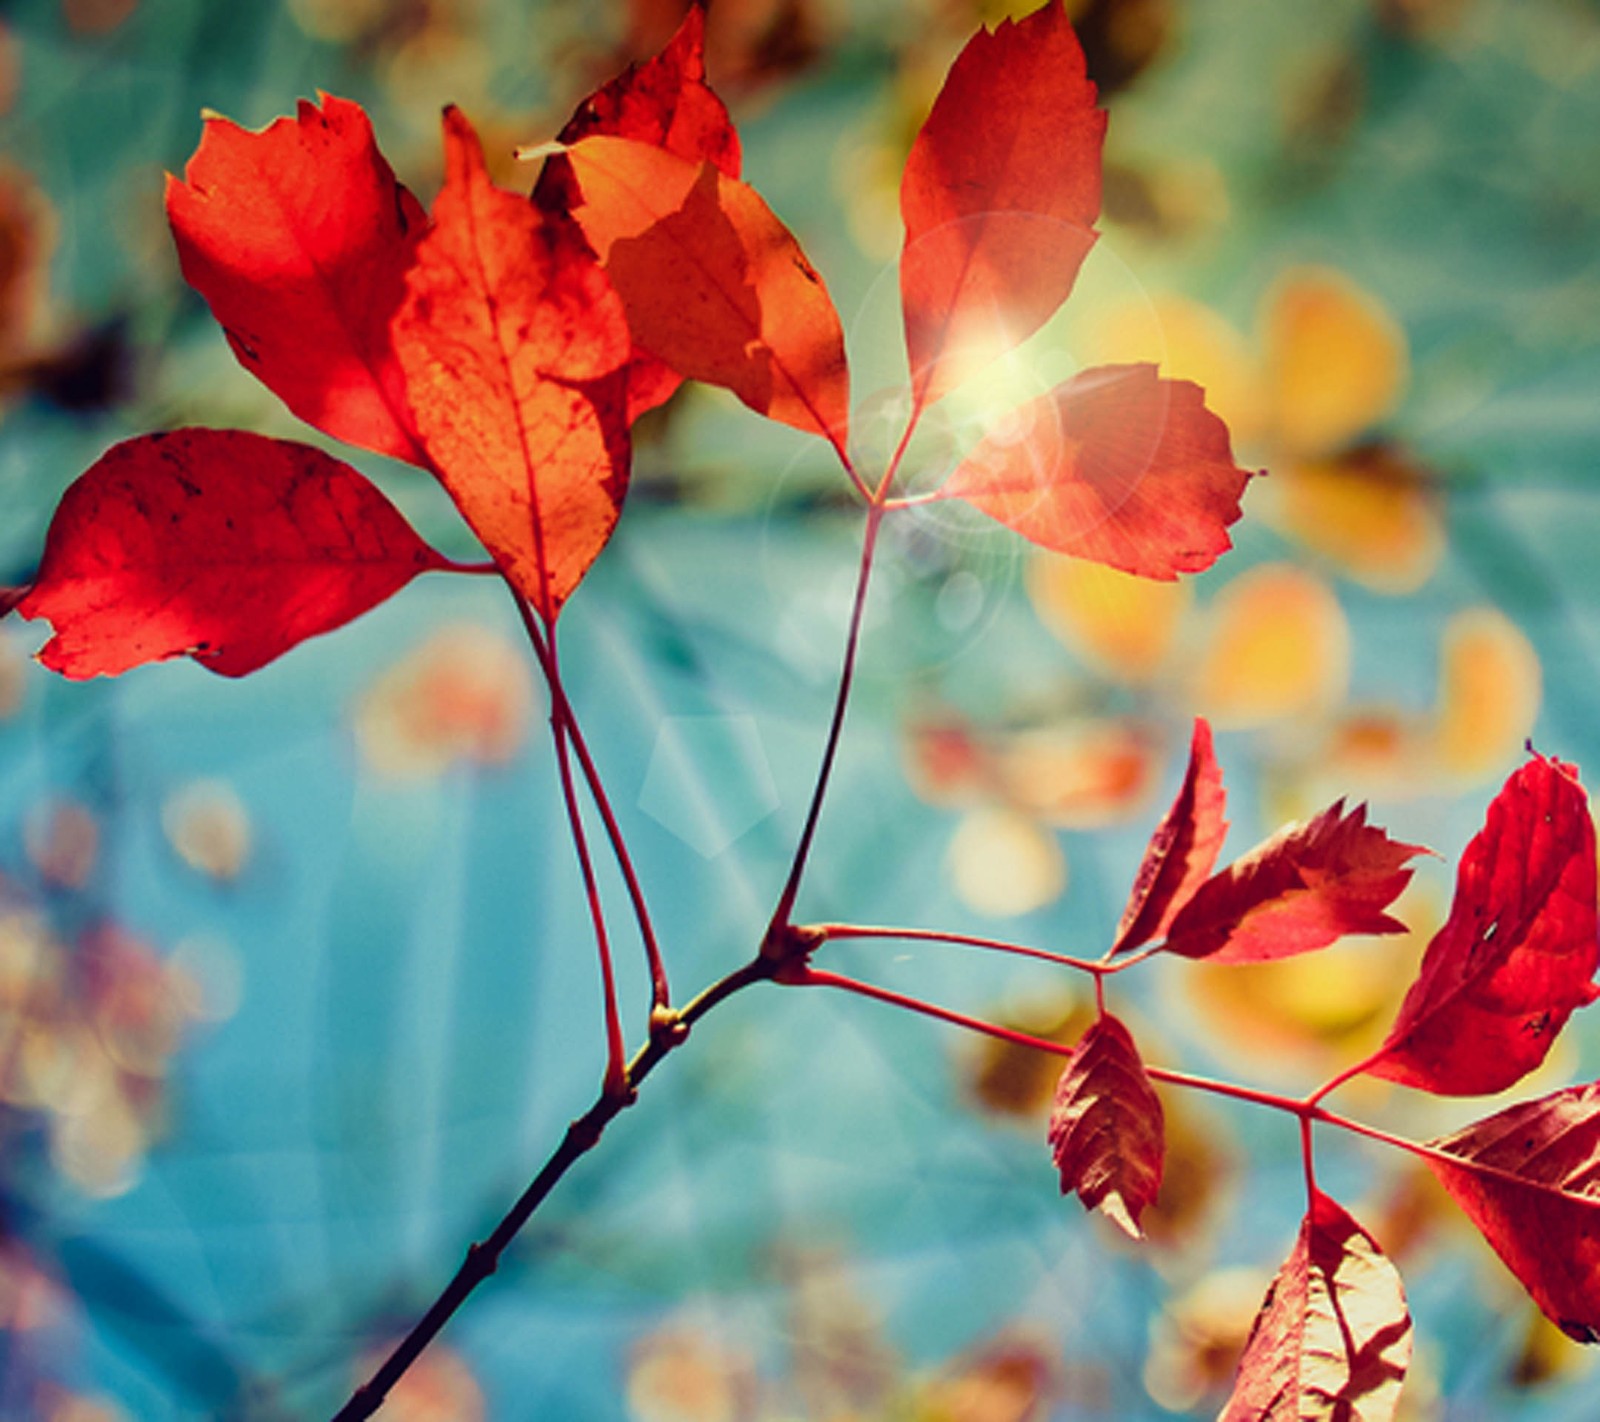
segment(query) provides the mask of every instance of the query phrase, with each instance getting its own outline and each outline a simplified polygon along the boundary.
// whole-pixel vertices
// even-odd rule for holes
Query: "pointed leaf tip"
[[[1211,873],[1229,826],[1224,816],[1226,799],[1221,770],[1215,756],[1211,727],[1203,717],[1195,717],[1188,767],[1177,797],[1152,836],[1122,916],[1112,950],[1113,954],[1130,951],[1167,933],[1172,921]]]
[[[1129,1031],[1117,1018],[1105,1013],[1088,1029],[1069,1058],[1057,1086],[1047,1135],[1064,1194],[1076,1192],[1087,1209],[1097,1208],[1133,1238],[1143,1237],[1139,1217],[1159,1194],[1164,1158],[1164,1113]]]

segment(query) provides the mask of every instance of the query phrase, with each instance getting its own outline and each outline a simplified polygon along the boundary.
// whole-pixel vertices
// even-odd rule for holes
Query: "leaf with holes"
[[[1310,1418],[1347,1419],[1351,1422],[1385,1422],[1394,1417],[1412,1350],[1411,1322],[1400,1277],[1374,1241],[1340,1205],[1315,1191],[1293,1252],[1275,1277],[1259,1312],[1241,1358],[1232,1394],[1218,1422],[1303,1422]]]
[[[423,571],[451,566],[416,537],[397,509],[360,473],[316,448],[239,431],[182,429],[128,440],[114,447],[68,488],[52,520],[38,576],[17,607],[22,616],[50,620],[55,633],[38,655],[45,665],[73,679],[117,674],[147,662],[186,655],[218,674],[242,677],[312,636],[337,628],[383,601]]]
[[[705,14],[700,6],[691,4],[671,41],[656,57],[630,67],[584,100],[557,136],[557,143],[572,144],[595,133],[630,138],[655,145],[692,162],[709,162],[730,178],[740,177],[741,144],[726,107],[705,81],[704,46]],[[645,351],[636,351],[628,382],[629,420],[665,402],[683,380],[677,372]],[[567,212],[582,199],[565,157],[557,152],[548,158],[534,190],[534,201],[547,210]]]
[[[1203,392],[1190,382],[1161,380],[1153,365],[1139,364],[1091,368],[1018,409],[977,445],[939,490],[937,497],[962,499],[1038,545],[1141,576],[1167,581],[1208,567],[1232,545],[1226,529],[1240,516],[1240,500],[1251,473],[1234,465],[1226,425],[1204,407]]]
[[[1549,1318],[1577,1342],[1600,1342],[1600,1082],[1564,1088],[1537,1100],[1519,1103],[1428,1145],[1462,1160],[1462,1166],[1426,1156],[1428,1166]]]
[[[1382,829],[1367,824],[1365,805],[1345,813],[1342,799],[1309,821],[1288,826],[1205,882],[1173,919],[1164,945],[1168,951],[1217,963],[1259,962],[1315,951],[1347,935],[1403,932],[1406,926],[1385,912],[1412,877],[1407,861],[1424,851],[1421,847],[1392,840]]]
[[[1087,1209],[1097,1208],[1132,1237],[1142,1237],[1139,1216],[1158,1196],[1164,1159],[1163,1111],[1128,1030],[1117,1018],[1105,1013],[1085,1033],[1068,1060],[1057,1087],[1047,1135],[1064,1194],[1075,1191]]]
[[[433,210],[433,228],[419,247],[394,335],[420,437],[446,488],[481,541],[546,620],[552,620],[606,543],[616,523],[627,486],[626,368],[631,345],[622,309],[592,254],[569,222],[491,184],[476,133],[457,109],[445,112],[446,181]]]
[[[1210,875],[1226,834],[1225,795],[1221,771],[1215,756],[1211,728],[1204,718],[1196,717],[1187,769],[1179,794],[1151,838],[1119,926],[1112,953],[1126,952],[1166,934],[1174,918]]]
[[[1597,926],[1595,834],[1586,796],[1574,767],[1540,755],[1512,774],[1490,805],[1484,826],[1462,855],[1450,916],[1431,942],[1386,1042],[1367,1068],[1371,1074],[1439,1094],[1487,1094],[1505,1089],[1539,1065],[1572,1011],[1593,1001],[1598,991],[1591,980],[1600,961],[1600,930]]]
[[[684,376],[727,388],[756,412],[847,447],[849,382],[840,320],[822,281],[794,238],[753,189],[709,163],[693,163],[660,147],[625,138],[593,135],[564,150],[582,196],[572,210],[623,300],[635,342]]]
[[[918,409],[936,400],[972,371],[987,366],[1037,330],[1065,300],[1093,243],[1101,196],[1101,154],[1106,124],[1077,39],[1060,0],[1053,0],[1029,16],[974,35],[957,58],[910,152],[902,178],[900,204],[906,233],[899,278],[912,387]]]
[[[205,298],[240,362],[278,395],[295,414],[340,440],[409,462],[425,463],[412,429],[402,376],[390,342],[390,322],[404,299],[404,280],[427,217],[377,150],[369,120],[358,104],[323,94],[320,105],[302,101],[295,118],[280,118],[261,132],[250,132],[222,117],[208,117],[200,145],[181,179],[168,176],[166,206],[184,278]]]

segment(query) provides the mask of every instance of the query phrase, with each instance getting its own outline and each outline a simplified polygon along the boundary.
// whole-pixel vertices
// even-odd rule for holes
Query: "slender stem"
[[[1120,970],[1123,965],[1087,960],[988,937],[931,930],[847,924],[811,925],[809,930],[828,940],[863,939],[932,942],[974,947],[1042,960],[1100,977]]]
[[[364,1385],[357,1389],[332,1422],[359,1422],[374,1415],[400,1379],[469,1296],[497,1267],[502,1254],[572,1165],[597,1145],[607,1124],[634,1101],[637,1089],[658,1063],[685,1041],[690,1027],[716,1005],[754,983],[772,978],[775,965],[760,956],[714,983],[673,1016],[677,1031],[654,1034],[627,1065],[624,1074],[626,1090],[620,1094],[603,1091],[586,1113],[570,1123],[560,1142],[525,1190],[487,1238],[470,1246],[456,1274],[421,1318]]]
[[[492,560],[480,562],[464,562],[442,557],[438,566],[440,571],[471,575],[498,575],[502,573],[501,566]]]
[[[626,1094],[626,1050],[618,1005],[614,968],[599,890],[571,770],[571,757],[565,722],[559,717],[551,716],[562,793],[587,898],[601,969],[607,1055],[604,1094]]]
[[[1314,1106],[1340,1086],[1364,1072],[1378,1060],[1383,1054],[1381,1050],[1341,1071],[1305,1098],[1307,1105]]]
[[[617,818],[552,657],[553,650],[527,602],[508,581],[508,586],[537,661],[550,689],[553,714],[563,722],[597,810],[600,815],[631,902],[646,955],[652,986],[653,1007],[664,1010],[670,1006],[671,997],[664,960],[641,884]]]
[[[926,505],[944,500],[947,496],[941,488],[917,494],[900,496],[886,500],[884,504],[886,511],[902,510]]]
[[[814,789],[789,873],[772,916],[769,937],[788,925],[811,849],[836,757],[852,687],[875,548],[884,512],[875,500],[868,510],[853,605],[851,611],[837,694]]]

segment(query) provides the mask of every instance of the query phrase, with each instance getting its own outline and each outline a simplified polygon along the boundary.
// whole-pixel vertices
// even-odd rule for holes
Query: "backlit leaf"
[[[1095,107],[1095,87],[1086,76],[1084,56],[1060,0],[1052,0],[1032,15],[976,33],[958,56],[908,158],[901,183],[901,211],[907,232],[899,277],[914,398],[919,407],[937,399],[959,381],[964,369],[988,364],[1032,334],[1064,301],[1093,242],[1101,195],[1101,152],[1107,115]]]
[[[730,178],[739,178],[741,159],[740,141],[724,104],[705,82],[704,44],[705,12],[698,3],[688,7],[674,36],[659,54],[626,70],[581,102],[556,139],[567,145],[594,134],[608,134],[654,144],[691,162],[710,162]],[[628,381],[629,421],[664,402],[682,382],[680,374],[642,350],[635,354]],[[565,158],[557,153],[549,158],[534,190],[534,200],[546,209],[569,210],[580,198]]]
[[[1431,942],[1382,1051],[1367,1068],[1373,1075],[1441,1094],[1472,1095],[1503,1091],[1540,1064],[1573,1009],[1591,1002],[1598,993],[1591,980],[1600,961],[1600,932],[1597,928],[1595,831],[1575,767],[1537,756],[1509,778],[1488,809],[1486,824],[1462,854],[1450,916]]]
[[[1062,1193],[1077,1192],[1086,1208],[1099,1208],[1130,1236],[1141,1237],[1139,1216],[1155,1200],[1161,1181],[1164,1150],[1162,1109],[1128,1029],[1116,1018],[1105,1013],[1089,1028],[1069,1058],[1057,1086],[1048,1133],[1053,1159],[1060,1173]]]
[[[605,544],[619,516],[629,474],[625,403],[626,365],[631,347],[622,308],[590,252],[568,222],[492,185],[475,131],[456,108],[445,112],[446,183],[434,206],[432,230],[420,245],[394,332],[419,432],[441,480],[480,540],[545,618],[553,619]]]
[[[1153,365],[1105,366],[1085,371],[1017,410],[979,444],[939,490],[940,498],[961,498],[1039,545],[1145,577],[1166,580],[1208,568],[1231,544],[1226,528],[1240,516],[1240,499],[1251,474],[1233,464],[1227,428],[1204,407],[1202,391],[1191,383],[1159,380]]]
[[[144,663],[186,654],[224,676],[251,672],[307,638],[340,627],[397,591],[419,573],[448,565],[413,533],[397,510],[358,472],[315,448],[239,431],[182,429],[123,441],[69,486],[52,521],[37,580],[18,606],[22,616],[47,618],[56,631],[38,655],[45,665],[73,679],[117,674]]]
[[[206,299],[238,358],[301,418],[341,440],[412,463],[426,463],[413,434],[401,375],[389,339],[390,322],[403,301],[405,273],[426,223],[424,212],[378,152],[366,114],[354,103],[323,94],[320,105],[302,101],[297,114],[254,134],[221,117],[208,117],[200,145],[181,179],[167,179],[167,210],[185,279]]]
[[[1226,833],[1225,794],[1221,771],[1214,754],[1211,729],[1205,719],[1196,717],[1185,778],[1175,800],[1151,837],[1118,928],[1112,952],[1128,951],[1166,934],[1176,916],[1210,875]]]
[[[849,385],[841,324],[823,283],[794,238],[753,189],[709,163],[692,163],[662,148],[625,138],[591,136],[564,151],[582,195],[573,211],[626,306],[628,323],[638,344],[684,376],[725,387],[759,414],[825,437],[842,450],[848,441]]]
[[[1142,685],[1156,678],[1174,644],[1177,632],[1191,601],[1190,583],[1157,582],[1079,559],[1041,552],[1028,563],[1027,591],[1040,620],[1073,651],[1092,666],[1119,681]]]
[[[1426,1163],[1546,1314],[1563,1331],[1580,1342],[1600,1342],[1600,1082],[1568,1087],[1532,1101],[1522,1102],[1428,1144],[1472,1164],[1473,1169],[1426,1156]]]
[[[1346,1419],[1350,1422],[1386,1422],[1394,1417],[1412,1350],[1411,1322],[1398,1273],[1359,1224],[1334,1201],[1316,1191],[1294,1249],[1269,1288],[1240,1362],[1234,1390],[1218,1422],[1307,1422],[1311,1419]]]
[[[1289,825],[1203,884],[1176,915],[1169,927],[1165,948],[1187,957],[1222,963],[1253,962],[1287,957],[1319,949],[1348,934],[1400,933],[1406,926],[1384,912],[1411,879],[1407,861],[1424,850],[1392,839],[1381,829],[1367,824],[1364,804],[1346,813],[1341,799],[1308,822]]]
[[[1452,614],[1441,639],[1438,699],[1431,731],[1432,749],[1440,770],[1454,779],[1479,780],[1498,775],[1514,762],[1534,727],[1540,705],[1543,676],[1538,654],[1526,634],[1504,614],[1491,607],[1474,607]]]

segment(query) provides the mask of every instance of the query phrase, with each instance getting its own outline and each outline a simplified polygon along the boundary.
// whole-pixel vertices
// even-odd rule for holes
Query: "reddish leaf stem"
[[[880,488],[867,512],[859,569],[836,698],[815,786],[787,880],[780,895],[768,929],[767,942],[775,946],[787,930],[812,845],[836,757],[853,682],[876,543],[883,518]],[[892,468],[883,481],[886,485],[893,472]]]
[[[1116,973],[1126,966],[1126,962],[1110,963],[1087,960],[994,938],[933,930],[848,924],[808,925],[808,930],[827,940],[866,939],[879,940],[883,939],[941,943],[959,946],[968,946],[1038,959],[1097,976]]]
[[[480,562],[466,562],[445,558],[441,557],[440,570],[454,573],[472,575],[500,575],[503,571],[498,564],[492,560]]]
[[[587,1112],[570,1123],[560,1142],[525,1190],[487,1238],[469,1247],[464,1259],[451,1281],[365,1384],[358,1388],[335,1416],[332,1422],[359,1422],[374,1415],[400,1379],[480,1283],[494,1273],[505,1250],[571,1166],[597,1145],[607,1124],[635,1100],[638,1088],[659,1062],[685,1041],[690,1027],[714,1007],[742,989],[773,976],[774,964],[760,956],[709,986],[680,1011],[668,1011],[674,1030],[654,1033],[625,1068],[623,1093],[602,1092]]]
[[[610,842],[614,856],[628,892],[643,943],[652,984],[652,1005],[660,1011],[670,1007],[671,997],[664,960],[636,869],[595,763],[560,678],[550,659],[550,649],[542,630],[526,601],[507,583],[536,658],[548,684],[552,699],[552,712],[562,720]]]

